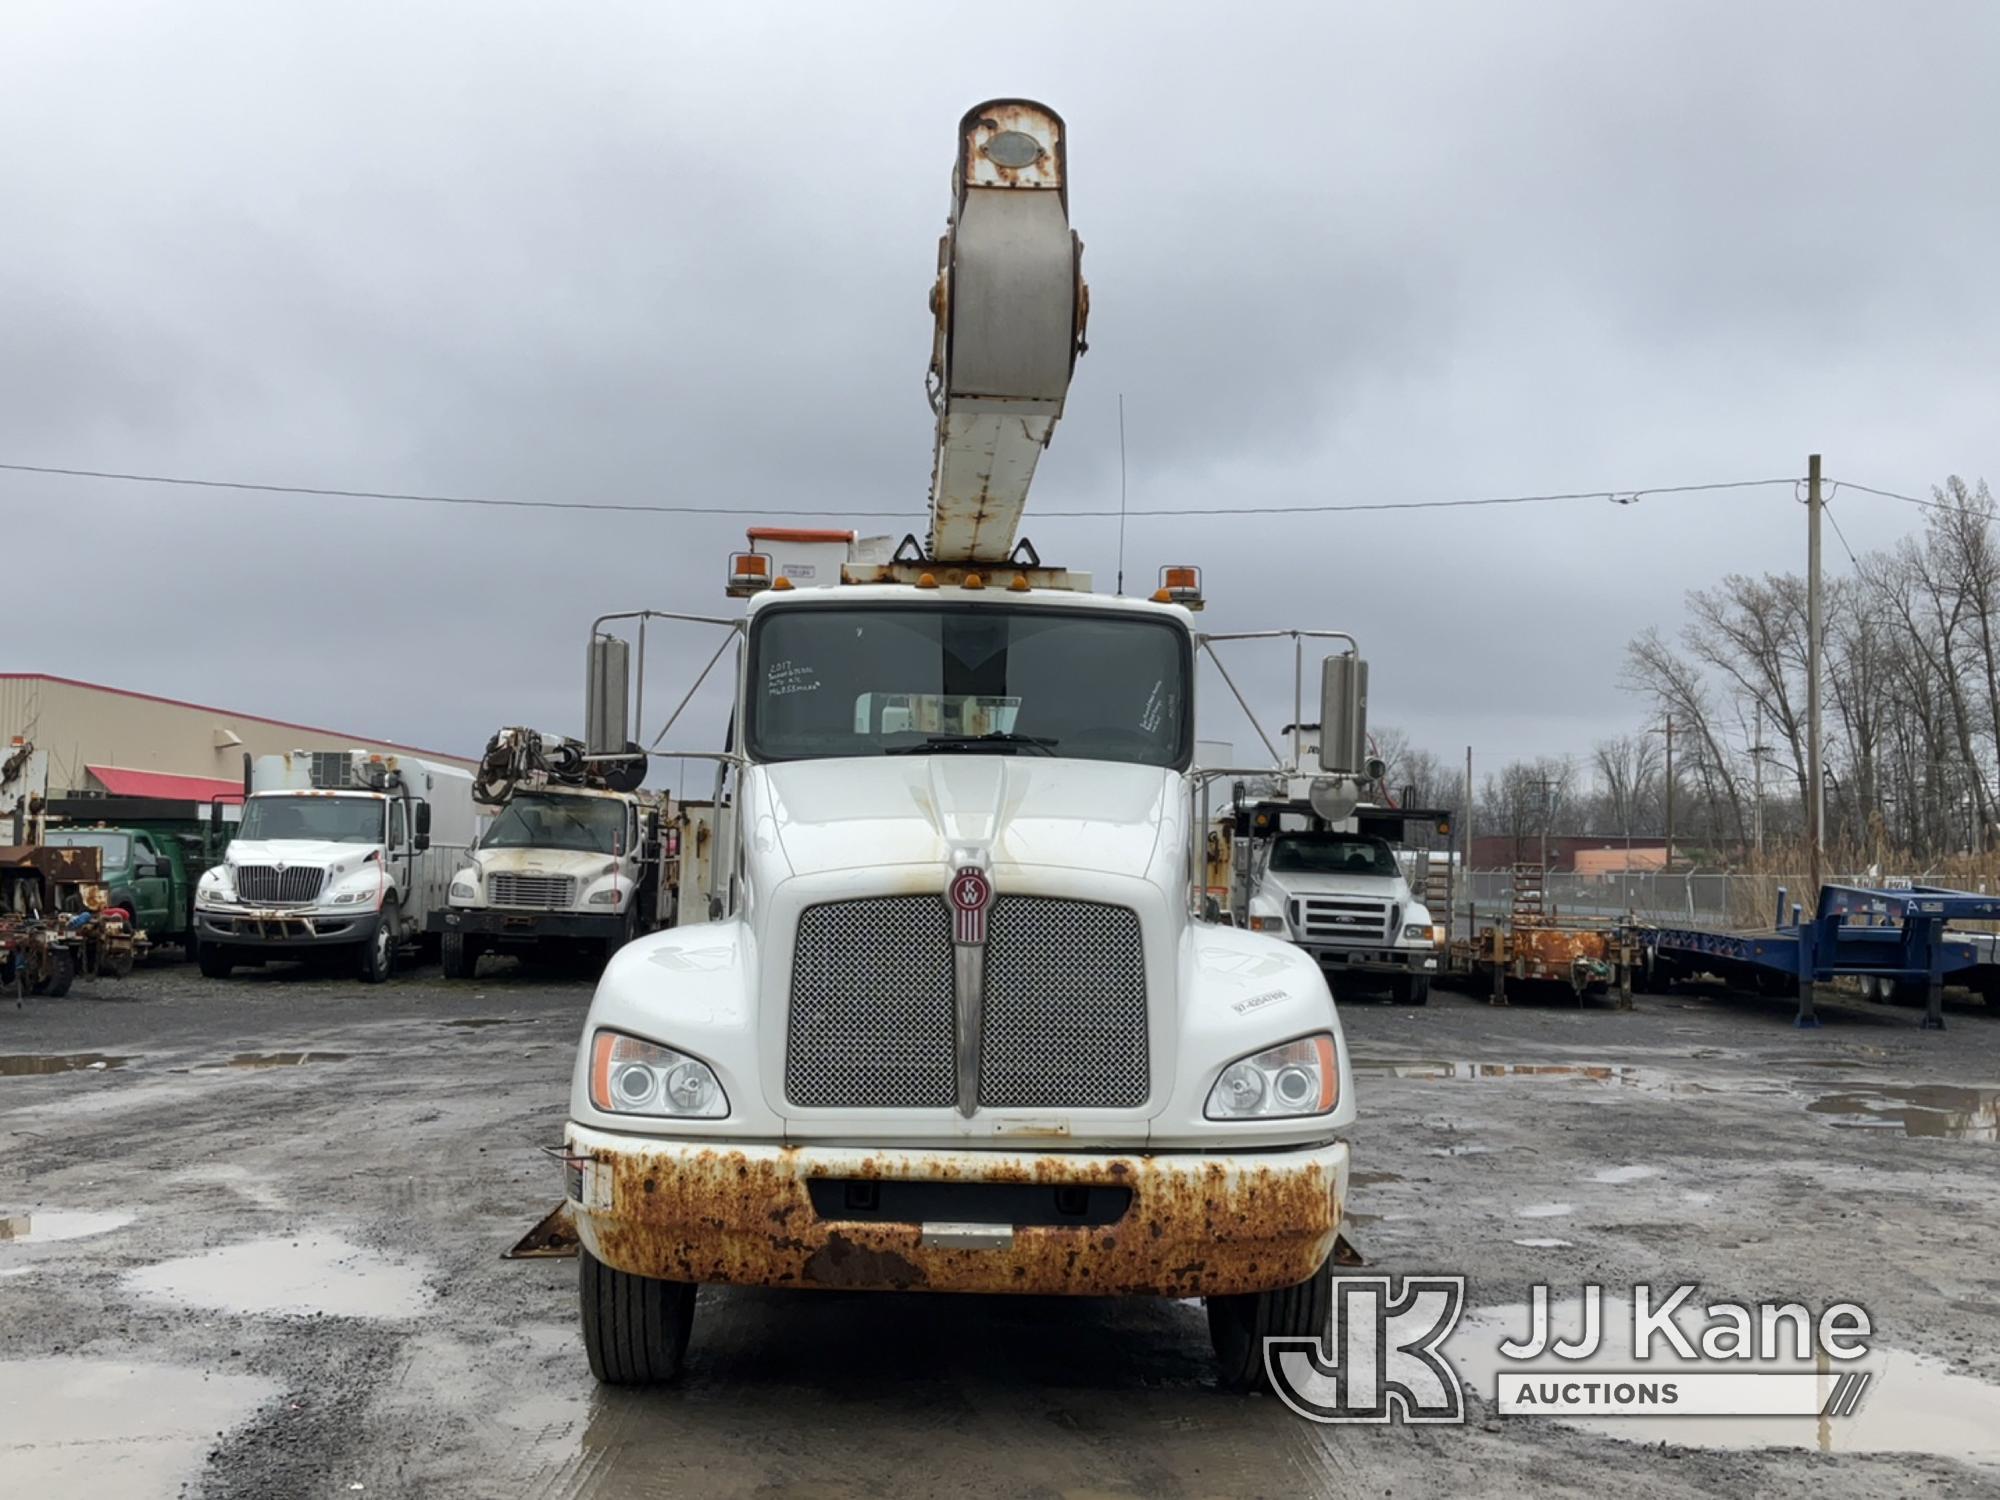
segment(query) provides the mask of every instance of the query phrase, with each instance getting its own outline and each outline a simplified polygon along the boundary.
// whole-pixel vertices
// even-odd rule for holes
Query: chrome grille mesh
[[[801,1106],[950,1107],[955,1099],[953,971],[949,917],[941,896],[864,899],[809,907],[801,916],[794,956],[786,1054],[786,1097]]]
[[[998,1108],[1136,1107],[1147,1100],[1149,1077],[1146,985],[1139,922],[1130,908],[1028,896],[1002,896],[995,901],[990,919],[984,1002],[984,1038],[980,1074],[980,1104]]]
[[[819,905],[802,913],[794,955],[786,1053],[786,1095],[805,1107],[948,1107],[955,1103],[953,963],[949,912],[941,895],[874,898]],[[1149,1094],[1147,1003],[1141,934],[1137,914],[1124,907],[1032,896],[1001,896],[991,908],[987,943],[979,1104],[995,1108],[1135,1107]]]
[[[324,882],[324,869],[309,867],[279,869],[273,866],[243,865],[235,869],[238,900],[249,903],[288,904],[305,904],[317,898]]]
[[[489,901],[495,906],[539,909],[561,909],[573,905],[575,883],[573,877],[529,875],[513,873],[495,873],[488,878]]]

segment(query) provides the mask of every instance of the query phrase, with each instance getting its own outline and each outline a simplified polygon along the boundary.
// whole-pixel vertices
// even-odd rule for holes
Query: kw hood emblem
[[[959,850],[957,864],[944,891],[953,921],[954,1040],[957,1109],[968,1119],[979,1107],[979,1079],[983,1042],[983,1008],[987,917],[995,894],[984,850]]]

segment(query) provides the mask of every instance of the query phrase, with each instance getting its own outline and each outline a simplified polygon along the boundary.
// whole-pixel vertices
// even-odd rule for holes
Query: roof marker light
[[[982,590],[985,586],[983,578],[978,572],[969,572],[963,577],[962,588],[969,590]]]

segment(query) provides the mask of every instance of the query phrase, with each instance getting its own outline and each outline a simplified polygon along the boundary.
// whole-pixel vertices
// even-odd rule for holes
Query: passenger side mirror
[[[427,801],[419,801],[414,804],[414,829],[413,848],[418,852],[424,852],[430,847],[431,807]]]

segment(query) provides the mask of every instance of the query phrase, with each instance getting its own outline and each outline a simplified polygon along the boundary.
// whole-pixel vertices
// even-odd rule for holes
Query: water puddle
[[[463,1018],[447,1020],[443,1024],[448,1027],[467,1029],[475,1029],[505,1026],[538,1025],[536,1018]]]
[[[1980,1089],[1940,1085],[1905,1086],[1859,1083],[1841,1091],[1814,1098],[1806,1107],[1809,1112],[1828,1117],[1828,1123],[1841,1128],[1900,1130],[1906,1136],[1993,1141],[2000,1140],[2000,1089]]]
[[[1533,1219],[1564,1217],[1574,1214],[1574,1205],[1567,1203],[1546,1203],[1527,1206],[1516,1211],[1515,1217]]]
[[[77,1071],[100,1071],[124,1067],[131,1059],[126,1056],[111,1056],[94,1053],[63,1055],[0,1055],[0,1076],[35,1076]]]
[[[346,1061],[351,1055],[343,1052],[318,1051],[259,1053],[240,1053],[225,1062],[199,1065],[191,1071],[204,1072],[222,1069],[267,1069],[299,1066],[311,1063]]]
[[[1788,1091],[1782,1083],[1757,1079],[1711,1078],[1699,1081],[1678,1077],[1658,1067],[1606,1062],[1526,1064],[1462,1060],[1452,1061],[1356,1058],[1350,1064],[1355,1074],[1418,1080],[1455,1081],[1527,1081],[1593,1085],[1603,1088],[1673,1096],[1717,1094],[1783,1094]]]
[[[1641,1180],[1659,1175],[1659,1169],[1642,1165],[1626,1165],[1601,1169],[1593,1174],[1592,1181],[1605,1184],[1623,1184]]]
[[[1493,1148],[1487,1146],[1474,1144],[1458,1144],[1444,1147],[1427,1148],[1426,1155],[1442,1158],[1452,1158],[1491,1153]]]
[[[1594,1416],[1505,1417],[1506,1421],[1555,1421],[1581,1430],[1636,1443],[1729,1449],[1788,1447],[1843,1454],[1914,1452],[1986,1463],[2000,1463],[2000,1387],[1948,1371],[1940,1361],[1879,1345],[1858,1361],[1821,1373],[1829,1393],[1839,1371],[1867,1370],[1873,1376],[1852,1416],[1674,1416],[1670,1418]],[[1574,1379],[1640,1370],[1657,1379],[1715,1369],[1815,1372],[1811,1360],[1689,1362],[1657,1343],[1652,1361],[1634,1361],[1630,1304],[1606,1295],[1602,1314],[1603,1340],[1595,1354],[1578,1362],[1545,1356],[1524,1365],[1502,1360],[1497,1349],[1502,1340],[1526,1337],[1531,1321],[1526,1303],[1467,1312],[1444,1348],[1462,1379],[1484,1400],[1493,1402],[1498,1379]],[[1549,1326],[1554,1338],[1574,1338],[1582,1328],[1582,1304],[1573,1300],[1552,1305]],[[1704,1315],[1690,1304],[1675,1320],[1691,1337],[1698,1337]]]
[[[134,1271],[125,1278],[127,1289],[141,1295],[227,1313],[286,1316],[319,1315],[395,1319],[415,1317],[430,1302],[423,1269],[331,1236],[312,1235],[243,1242]]]
[[[1401,1174],[1387,1171],[1353,1171],[1349,1178],[1350,1186],[1356,1188],[1405,1181]]]
[[[122,1228],[134,1222],[134,1214],[121,1212],[36,1211],[0,1217],[0,1242],[40,1243],[89,1237]]]
[[[1573,1246],[1573,1242],[1558,1238],[1519,1238],[1512,1241],[1515,1245],[1528,1248],[1568,1248]]]
[[[219,1433],[249,1417],[260,1404],[278,1395],[276,1383],[245,1374],[208,1374],[192,1367],[66,1358],[0,1362],[0,1472],[5,1472],[9,1492],[22,1495],[89,1495],[94,1500],[134,1500],[179,1492],[196,1474]]]

